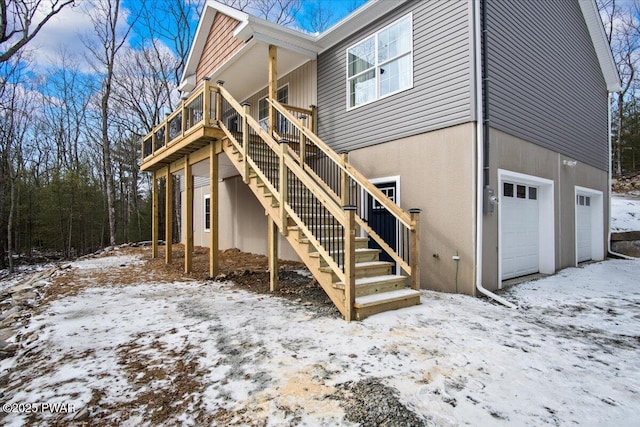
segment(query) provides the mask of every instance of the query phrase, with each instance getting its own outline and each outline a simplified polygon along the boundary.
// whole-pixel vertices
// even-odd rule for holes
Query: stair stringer
[[[305,242],[300,242],[301,236],[297,233],[290,233],[285,230],[280,230],[297,254],[305,264],[316,280],[343,316],[346,315],[344,291],[333,287],[333,274],[321,271],[321,258],[311,257],[309,247],[313,246],[316,250],[320,250],[312,244],[314,237],[308,232],[303,231],[307,228],[296,224],[301,232],[309,241]],[[265,210],[266,215],[270,216],[277,224],[281,224],[280,220],[279,201],[274,201],[274,195],[264,193],[264,187],[259,184],[261,180],[256,174],[249,177],[247,184]],[[236,169],[240,172],[242,171],[244,159],[241,159],[241,153],[236,151],[233,143],[222,142],[223,150],[227,155]]]

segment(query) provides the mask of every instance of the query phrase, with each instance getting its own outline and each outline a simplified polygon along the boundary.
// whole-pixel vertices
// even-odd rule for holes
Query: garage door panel
[[[583,262],[592,259],[592,220],[591,216],[592,214],[591,197],[583,195],[578,195],[576,198],[576,242],[577,258],[578,262]]]
[[[537,188],[522,184],[504,182],[502,188],[501,228],[502,280],[539,272],[539,209],[537,197]]]

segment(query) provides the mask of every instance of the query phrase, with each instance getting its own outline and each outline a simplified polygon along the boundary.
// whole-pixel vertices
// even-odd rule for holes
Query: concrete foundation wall
[[[603,192],[603,233],[607,234],[608,202],[608,173],[581,162],[572,167],[563,164],[563,160],[575,160],[495,129],[490,130],[490,186],[499,195],[498,169],[506,170],[552,180],[554,189],[554,230],[555,270],[576,265],[575,202],[575,187],[577,186]],[[498,275],[498,246],[499,242],[498,227],[498,216],[497,211],[492,214],[483,216],[483,285],[488,289],[497,290],[501,285]],[[606,234],[603,239],[603,250],[606,255]]]
[[[421,218],[420,253],[421,287],[448,292],[474,294],[474,227],[475,207],[474,160],[474,123],[468,123],[349,152],[349,161],[369,179],[400,176],[400,205],[403,209],[422,208]],[[451,258],[457,253],[460,257],[459,265]]]

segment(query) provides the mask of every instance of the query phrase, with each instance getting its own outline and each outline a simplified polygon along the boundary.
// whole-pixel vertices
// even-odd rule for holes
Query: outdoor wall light
[[[572,167],[571,168],[576,166],[577,165],[577,161],[575,160],[569,160],[565,159],[564,161],[563,159],[563,165],[564,165],[568,167]]]

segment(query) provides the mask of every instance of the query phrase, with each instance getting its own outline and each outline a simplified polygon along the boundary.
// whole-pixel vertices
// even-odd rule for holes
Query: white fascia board
[[[580,0],[579,4],[586,22],[598,60],[606,82],[608,91],[611,92],[618,92],[622,89],[617,68],[608,42],[606,36],[598,9],[594,0]]]
[[[192,91],[195,87],[196,85],[196,78],[195,73],[194,73],[182,78],[180,85],[178,86],[178,90],[183,93],[188,93]]]
[[[254,16],[250,15],[247,22],[238,26],[234,32],[234,37],[246,41],[253,37],[263,42],[285,48],[313,58],[317,56],[318,48],[315,42],[315,37],[298,31],[275,24]]]
[[[409,0],[370,0],[355,11],[347,16],[327,30],[316,37],[316,41],[318,44],[321,52],[329,48],[369,25],[378,18],[392,11],[408,1]]]
[[[317,56],[317,52],[294,44],[288,43],[287,41],[276,39],[270,36],[258,33],[254,33],[254,39],[259,42],[270,45],[274,45],[291,51],[302,55],[311,59],[315,59]]]

